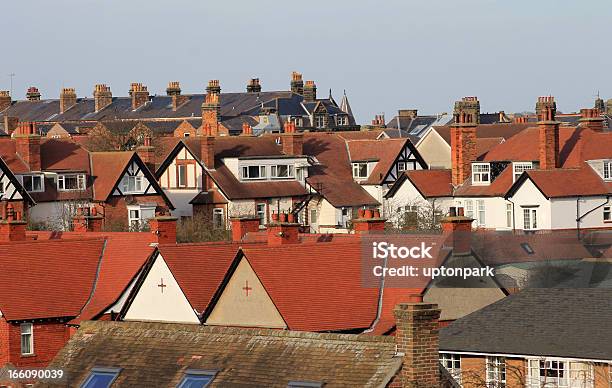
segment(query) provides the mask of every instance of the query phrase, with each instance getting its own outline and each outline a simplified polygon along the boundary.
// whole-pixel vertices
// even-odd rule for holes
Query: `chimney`
[[[111,88],[104,84],[95,84],[94,95],[95,112],[98,112],[106,107],[112,103],[112,93],[110,89]]]
[[[418,110],[416,109],[402,109],[398,111],[399,118],[400,117],[406,117],[411,119],[415,119],[418,115]]]
[[[284,155],[303,155],[303,134],[296,131],[295,123],[291,122],[286,122],[284,126],[285,133],[281,135],[283,151]]]
[[[170,216],[157,216],[150,219],[149,222],[151,232],[156,236],[156,244],[177,244],[177,218]]]
[[[63,88],[60,94],[60,114],[62,114],[77,103],[77,96],[76,92],[74,88]]]
[[[37,133],[36,124],[33,122],[21,122],[13,136],[16,143],[16,152],[29,167],[30,171],[41,171],[40,138],[39,134]]]
[[[217,94],[217,95],[221,93],[220,81],[218,80],[209,80],[208,85],[206,88],[207,95],[208,94]]]
[[[604,119],[602,118],[598,109],[581,109],[580,114],[581,112],[580,126],[591,129],[591,130],[599,132],[603,131],[604,127]]]
[[[250,136],[253,134],[251,125],[247,124],[249,123],[244,122],[242,126],[242,135],[246,136]]]
[[[32,101],[40,101],[41,97],[41,95],[38,89],[38,88],[32,86],[28,88],[26,95],[27,100]]]
[[[452,183],[455,187],[461,185],[465,180],[471,176],[471,163],[476,160],[476,122],[472,114],[461,111],[455,117],[455,123],[451,125],[451,154],[452,176]]]
[[[316,101],[317,97],[317,91],[316,86],[314,81],[310,80],[306,81],[303,92],[304,100],[306,102],[312,102]]]
[[[453,247],[453,255],[468,255],[471,253],[472,225],[473,219],[464,216],[464,210],[462,207],[458,208],[451,207],[449,215],[441,220],[441,227],[446,246]]]
[[[556,107],[556,103],[551,95],[546,97],[539,97],[536,106],[536,110],[538,118],[539,136],[539,169],[553,169],[559,167],[559,122],[555,121]]]
[[[356,234],[367,234],[380,232],[384,232],[386,220],[380,216],[380,213],[378,209],[366,209],[360,208],[358,211],[358,217],[352,221],[353,229]]]
[[[78,208],[77,213],[72,220],[72,227],[74,232],[79,232],[83,233],[88,232],[102,232],[103,228],[103,223],[104,219],[103,216],[99,215],[96,208],[92,207],[93,208]]]
[[[439,323],[440,311],[436,304],[420,303],[403,303],[397,305],[393,311],[396,323],[396,330],[395,339],[398,353],[403,359],[401,370],[394,378],[400,380],[401,387],[412,388],[416,387],[423,388],[440,388],[439,359]]]
[[[4,129],[5,131],[8,135],[12,135],[13,133],[17,128],[19,124],[19,119],[16,117],[12,116],[4,115]]]
[[[21,213],[15,211],[12,204],[9,204],[7,200],[2,200],[2,219],[0,219],[0,242],[17,241],[24,241],[26,238],[26,228],[27,222],[23,221]]]
[[[149,100],[149,93],[147,87],[141,83],[131,83],[129,94],[132,100],[132,110],[135,110],[146,104]]]
[[[514,116],[514,122],[517,123],[527,123],[528,121],[528,117],[526,116]]]
[[[372,126],[383,128],[387,127],[386,126],[385,115],[383,114],[376,114],[373,120],[372,121]]]
[[[599,94],[597,98],[595,101],[594,107],[596,110],[597,108],[599,112],[602,113],[606,111],[605,104],[604,100],[599,97]]]
[[[291,89],[291,92],[296,94],[303,95],[304,93],[304,84],[302,76],[302,74],[298,72],[294,71],[293,73],[292,71],[292,76],[290,85]]]
[[[150,171],[154,173],[155,171],[155,163],[154,159],[155,153],[154,147],[152,145],[151,138],[148,134],[144,138],[142,145],[138,147],[136,151],[138,155],[145,164]]]
[[[261,92],[261,85],[259,79],[260,78],[253,78],[248,82],[246,90],[249,93],[257,93]]]
[[[460,101],[456,101],[454,107],[454,112],[455,122],[458,122],[458,118],[461,113],[471,115],[472,119],[475,124],[480,124],[480,104],[478,98],[474,96],[470,97],[463,97]]]
[[[209,92],[205,97],[205,101],[202,105],[202,123],[203,127],[207,125],[210,127],[208,133],[205,129],[205,133],[211,136],[217,136],[219,133],[219,125],[221,117],[220,114],[220,109],[219,94]]]
[[[207,169],[215,169],[215,162],[214,164],[215,157],[215,137],[211,136],[204,136],[201,140],[201,158],[202,162]]]
[[[281,213],[279,214],[273,214],[273,221],[267,225],[268,233],[268,245],[273,246],[279,246],[289,244],[295,244],[299,243],[299,225],[295,220],[295,216],[290,213]]]
[[[240,242],[244,238],[247,233],[251,233],[258,232],[260,224],[260,219],[256,217],[238,217],[230,219],[231,223],[232,241],[236,242]]]
[[[166,90],[167,95],[172,97],[172,107],[173,111],[177,111],[178,107],[187,101],[189,97],[181,95],[181,90],[179,81],[170,81]]]
[[[4,90],[0,90],[0,112],[11,106],[12,102],[12,99],[10,95],[9,91]]]

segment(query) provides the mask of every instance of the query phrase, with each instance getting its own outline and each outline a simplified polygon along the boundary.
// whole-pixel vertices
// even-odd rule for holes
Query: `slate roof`
[[[440,350],[500,354],[575,358],[599,360],[612,360],[612,325],[605,324],[612,321],[612,289],[586,289],[528,289],[499,301],[467,316],[459,319],[440,331]]]
[[[230,328],[172,324],[125,322],[87,322],[71,339],[67,345],[55,358],[50,367],[63,368],[67,373],[69,381],[41,383],[43,387],[64,386],[68,384],[75,387],[83,382],[93,367],[105,366],[122,368],[114,385],[125,387],[162,386],[177,386],[188,369],[217,371],[209,387],[243,386],[286,387],[290,381],[324,382],[325,387],[385,387],[401,367],[401,358],[395,356],[395,345],[392,337],[366,337],[351,335],[321,334],[274,330]]]
[[[481,124],[476,127],[476,134],[477,138],[503,138],[507,140],[527,128],[531,127],[533,124],[503,123],[501,124]],[[445,126],[437,126],[433,128],[444,139],[446,143],[450,145],[451,142],[450,137],[450,131],[451,125]]]

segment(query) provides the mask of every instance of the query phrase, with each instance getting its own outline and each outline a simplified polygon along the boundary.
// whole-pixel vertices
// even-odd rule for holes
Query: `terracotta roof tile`
[[[118,182],[127,166],[134,156],[134,152],[125,151],[127,152],[94,152],[90,153],[91,159],[94,193],[94,200],[101,201],[106,201],[111,194],[113,189]]]
[[[378,140],[352,140],[347,142],[350,160],[351,162],[360,161],[377,161],[376,165],[366,181],[362,182],[362,184],[380,185],[383,182],[396,159],[409,141],[408,139],[382,139]]]
[[[587,196],[592,195],[608,195],[612,192],[599,175],[588,165],[583,165],[583,168],[573,169],[535,170],[526,171],[526,174],[542,192],[547,198],[560,197]]]

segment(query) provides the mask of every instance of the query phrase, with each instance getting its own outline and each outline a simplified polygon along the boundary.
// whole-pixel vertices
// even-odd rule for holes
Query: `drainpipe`
[[[579,214],[579,201],[581,197],[579,196],[576,201],[576,217],[578,238],[580,241],[580,222],[583,218],[602,207],[610,203],[610,195],[606,195],[606,202],[603,203],[588,211],[581,216]]]
[[[507,197],[506,200],[511,203],[512,207],[512,227],[513,235],[516,231],[515,218],[515,203],[509,199]]]

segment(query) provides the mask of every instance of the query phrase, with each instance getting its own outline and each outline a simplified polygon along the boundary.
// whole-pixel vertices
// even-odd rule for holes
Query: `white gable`
[[[150,194],[155,195],[157,192],[149,179],[145,175],[141,168],[136,162],[132,162],[126,171],[113,195],[120,196],[128,194]]]
[[[0,199],[17,200],[23,199],[22,195],[19,192],[16,186],[9,178],[10,177],[0,170]]]
[[[166,322],[191,323],[200,324],[199,319],[174,277],[160,253],[156,259],[134,298],[125,315],[123,320],[130,321],[149,321]]]

